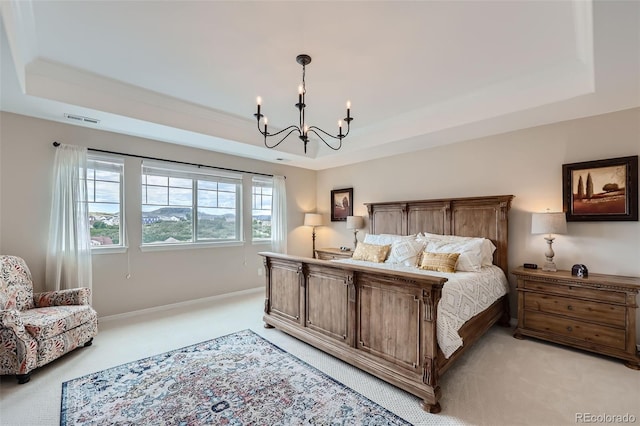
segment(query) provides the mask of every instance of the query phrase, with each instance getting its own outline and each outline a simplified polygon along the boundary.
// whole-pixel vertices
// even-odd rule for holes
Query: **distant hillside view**
[[[184,207],[164,207],[142,213],[143,244],[159,243],[177,243],[193,241],[193,217],[192,208]],[[198,219],[197,240],[223,240],[236,239],[236,219],[234,214],[214,215],[200,212]],[[120,243],[120,219],[118,214],[94,212],[90,212],[90,218],[92,245],[111,245]],[[252,218],[252,238],[270,238],[271,230],[271,215],[257,215]]]

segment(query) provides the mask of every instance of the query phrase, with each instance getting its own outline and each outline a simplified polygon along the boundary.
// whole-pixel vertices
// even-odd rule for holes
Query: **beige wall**
[[[179,146],[145,139],[1,112],[0,149],[0,253],[14,254],[25,258],[32,272],[36,290],[43,290],[48,226],[51,197],[50,183],[55,149],[52,145],[53,141],[102,149],[272,174],[286,175],[289,224],[288,250],[290,254],[311,255],[309,230],[302,226],[304,212],[315,210],[316,173],[312,171]],[[141,252],[140,179],[140,160],[129,156],[125,161],[125,202],[129,247],[128,253],[93,255],[93,303],[101,316],[111,315],[262,286],[264,278],[258,275],[258,269],[262,267],[262,259],[256,253],[270,249],[270,245],[254,245],[250,242],[234,247]],[[250,203],[245,185],[244,208]],[[245,234],[250,231],[250,222],[245,220]]]
[[[540,212],[548,208],[554,211],[562,211],[562,164],[635,155],[640,155],[640,108],[548,125],[387,158],[321,171],[317,177],[318,211],[326,216],[328,226],[318,228],[317,247],[353,246],[353,234],[345,230],[344,222],[329,222],[330,190],[353,186],[354,192],[354,214],[366,216],[365,202],[509,194],[515,195],[509,218],[509,263],[512,268],[527,262],[543,264],[546,245],[542,235],[531,235],[531,212]],[[559,268],[568,269],[575,263],[585,263],[591,272],[640,276],[640,222],[573,222],[568,224],[568,234],[557,236],[553,246],[556,254],[555,261]],[[365,230],[358,235],[361,241]],[[512,286],[516,283],[511,275]]]
[[[4,113],[0,114],[0,252],[24,256],[32,270],[37,287],[43,288],[50,195],[49,185],[54,151],[52,140],[91,147],[262,172],[286,175],[289,207],[289,253],[310,256],[310,230],[302,226],[303,212],[315,210],[324,214],[327,226],[317,228],[317,247],[333,247],[353,244],[353,234],[344,228],[344,222],[330,223],[329,218],[329,195],[331,189],[354,187],[354,214],[366,216],[365,202],[508,194],[515,195],[509,219],[509,261],[511,268],[526,262],[543,263],[545,243],[541,235],[530,235],[531,211],[562,210],[561,165],[567,163],[640,154],[640,108],[610,114],[539,127],[317,172],[177,146],[149,140]],[[257,272],[262,260],[255,254],[267,247],[248,244],[239,247],[151,252],[141,252],[137,182],[138,160],[129,157],[127,161],[127,212],[130,243],[128,254],[94,255],[94,305],[103,316],[257,287],[264,282]],[[568,224],[568,234],[558,236],[554,244],[557,266],[567,270],[575,263],[585,263],[592,272],[640,276],[640,222],[586,222]],[[132,277],[125,279],[129,269]]]

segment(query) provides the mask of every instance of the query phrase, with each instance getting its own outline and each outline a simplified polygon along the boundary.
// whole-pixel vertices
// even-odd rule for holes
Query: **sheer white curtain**
[[[272,216],[271,236],[272,248],[273,252],[283,253],[287,254],[287,213],[286,190],[286,181],[284,176],[273,176],[273,183]]]
[[[62,144],[58,147],[55,154],[52,190],[52,197],[46,265],[46,285],[49,290],[56,290],[80,287],[92,288],[92,274],[90,236],[88,213],[86,172],[87,174],[87,148]]]

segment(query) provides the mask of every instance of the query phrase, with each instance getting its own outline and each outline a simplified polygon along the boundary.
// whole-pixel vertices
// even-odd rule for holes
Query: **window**
[[[156,162],[144,162],[142,168],[142,228],[143,245],[241,241],[241,200],[242,176],[199,168]]]
[[[124,238],[123,191],[124,162],[121,158],[101,155],[95,155],[89,154],[87,160],[87,192],[91,242],[92,248],[100,249],[108,247],[125,246]]]
[[[271,236],[271,223],[272,209],[273,187],[273,179],[264,177],[253,177],[252,182],[252,239],[255,241],[266,240],[270,240]]]

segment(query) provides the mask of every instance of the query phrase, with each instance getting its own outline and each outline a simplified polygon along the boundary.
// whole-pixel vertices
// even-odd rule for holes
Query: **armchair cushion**
[[[89,305],[81,305],[79,306],[59,306],[53,307],[35,308],[21,313],[21,319],[27,332],[38,341],[43,340],[65,333],[69,330],[91,321],[95,316],[95,312]]]

